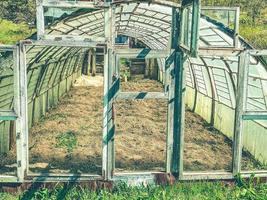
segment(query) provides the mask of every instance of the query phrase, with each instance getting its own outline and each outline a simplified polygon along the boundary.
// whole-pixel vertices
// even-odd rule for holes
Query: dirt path
[[[32,128],[30,132],[30,169],[32,172],[69,173],[96,173],[101,174],[102,156],[102,99],[103,87],[76,86],[61,100],[59,106],[48,113],[46,117]],[[116,171],[143,171],[164,170],[165,163],[167,106],[167,101],[163,100],[148,100],[144,101],[130,100],[116,101],[115,105],[116,115],[116,134],[115,138],[116,146]],[[184,165],[186,170],[200,171],[213,170],[231,170],[231,156],[232,152],[231,141],[219,132],[210,128],[203,119],[188,110],[186,113],[185,136]],[[152,80],[140,80],[126,83],[122,83],[123,91],[163,91],[162,84]],[[258,165],[249,155],[244,155],[243,164],[251,168]],[[8,161],[14,160],[14,154],[10,153],[11,160],[0,158],[0,168],[7,165]]]

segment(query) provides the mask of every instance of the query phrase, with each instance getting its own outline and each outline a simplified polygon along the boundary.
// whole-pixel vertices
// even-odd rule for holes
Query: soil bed
[[[30,130],[30,139],[29,143],[30,153],[30,171],[38,173],[86,173],[101,174],[102,156],[102,128],[103,108],[102,103],[103,95],[103,87],[98,85],[90,86],[82,86],[82,84],[77,84],[60,102],[58,106],[50,111],[45,117]],[[163,100],[147,100],[143,101],[133,100],[115,101],[116,119],[115,117],[116,129],[115,143],[116,155],[116,171],[145,171],[164,170],[166,150],[166,131],[167,109],[167,101]],[[218,170],[230,170],[232,162],[232,142],[226,137],[218,131],[209,127],[205,121],[197,115],[187,110],[186,113],[184,163],[185,170],[197,171]],[[163,91],[162,85],[156,81],[145,79],[138,79],[138,82],[134,80],[122,84],[123,91]],[[9,165],[15,161],[15,151],[13,150],[6,155],[0,154],[0,172],[5,173],[12,168]],[[244,153],[242,165],[250,169],[260,166],[251,155]]]

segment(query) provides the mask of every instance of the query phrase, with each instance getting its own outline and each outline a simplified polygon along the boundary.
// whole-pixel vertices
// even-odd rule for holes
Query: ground
[[[57,107],[53,109],[38,123],[33,126],[30,131],[29,153],[30,159],[30,171],[34,173],[94,173],[101,174],[102,156],[102,124],[103,112],[102,103],[103,95],[102,78],[98,77],[87,80],[83,77],[75,85],[67,95],[62,99]],[[167,100],[120,100],[115,102],[115,115],[116,133],[115,137],[116,167],[116,172],[127,171],[155,171],[164,170],[165,163],[167,108]],[[212,128],[199,116],[187,110],[185,120],[185,137],[184,164],[185,170],[196,171],[219,170],[231,170],[232,144],[230,140],[218,131]],[[122,91],[163,91],[162,83],[152,80],[139,78],[122,84]],[[2,170],[16,169],[10,164],[15,162],[14,149],[7,155],[3,155],[0,164]],[[251,155],[244,153],[242,165],[250,169],[257,167],[258,164]]]

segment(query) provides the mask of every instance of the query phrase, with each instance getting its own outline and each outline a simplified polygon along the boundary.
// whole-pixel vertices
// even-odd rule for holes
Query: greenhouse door
[[[180,180],[183,175],[183,154],[184,138],[185,104],[185,67],[187,56],[197,57],[198,51],[199,30],[200,10],[200,0],[183,0],[180,10],[173,8],[172,37],[171,47],[174,51],[166,60],[166,71],[170,74],[169,87],[169,104],[168,113],[169,117],[168,122],[167,153],[167,173],[176,174]]]
[[[25,77],[23,73],[26,71],[20,68],[19,51],[19,46],[0,46],[0,139],[1,137],[0,144],[0,182],[23,182],[26,160],[26,151],[22,148],[26,146],[23,141],[27,128],[25,119],[27,115],[26,114],[26,109],[22,109],[26,106],[26,94],[24,90],[25,86],[24,79],[20,77]]]

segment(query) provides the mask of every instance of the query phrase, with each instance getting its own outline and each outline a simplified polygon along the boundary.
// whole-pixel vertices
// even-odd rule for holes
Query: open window
[[[47,0],[43,0],[37,2],[37,31],[39,39],[59,40],[63,40],[70,41],[68,40],[85,41],[94,41],[100,43],[105,43],[105,38],[98,35],[104,32],[104,27],[101,21],[103,18],[104,10],[100,8],[105,4],[101,1],[97,1],[93,0],[83,1]],[[94,12],[95,14],[91,16],[85,15]],[[67,20],[70,16],[74,17],[73,20]],[[65,23],[57,23],[62,20]]]
[[[18,50],[17,46],[0,46],[0,182],[17,182],[23,180],[23,172],[22,145],[22,141],[24,130],[21,108],[22,102],[20,96],[25,94],[20,88],[21,81],[20,76],[18,54]]]
[[[210,47],[209,46],[215,47],[230,48],[239,48],[239,21],[240,7],[213,7],[207,6],[201,8],[201,16],[207,20],[208,24],[200,28],[200,46]],[[227,30],[222,32],[221,30]]]
[[[180,19],[181,17],[180,24],[180,36],[179,43],[182,48],[187,51],[188,54],[196,58],[198,50],[199,31],[200,11],[200,1],[198,0],[183,0],[182,3],[180,13]]]

